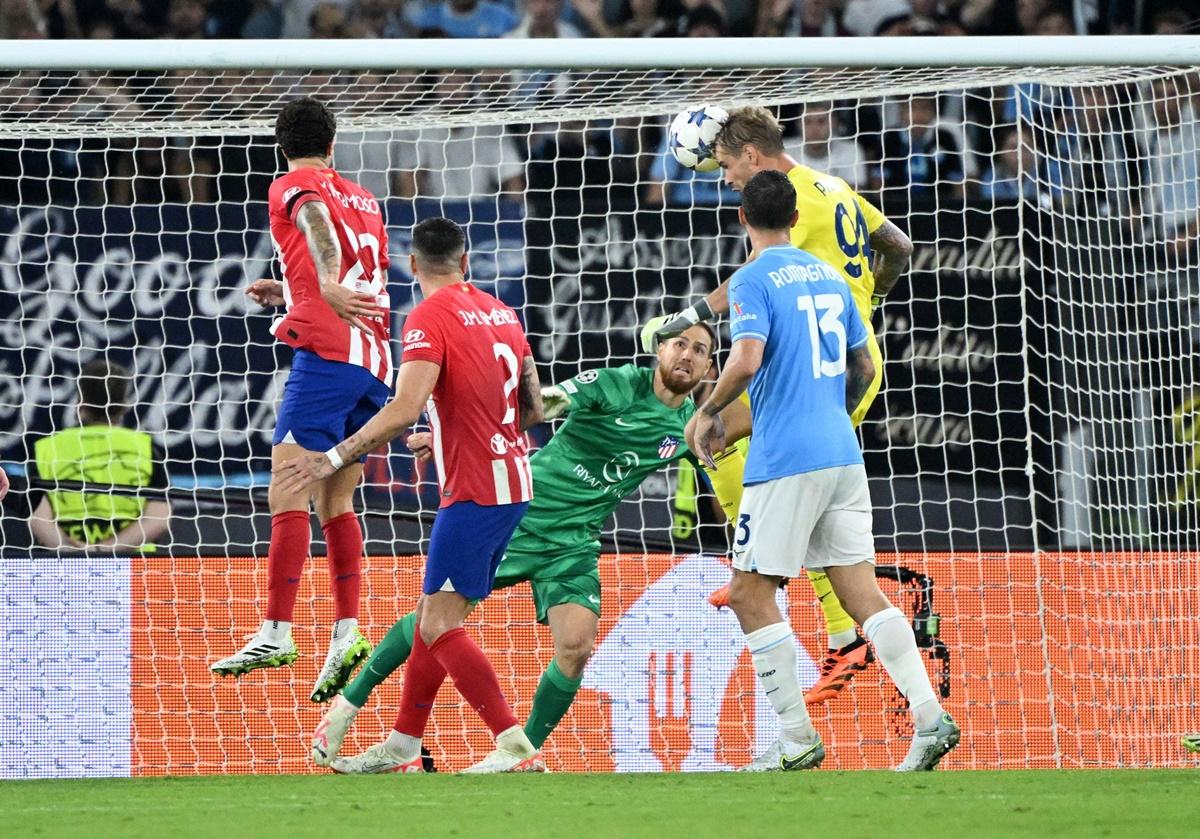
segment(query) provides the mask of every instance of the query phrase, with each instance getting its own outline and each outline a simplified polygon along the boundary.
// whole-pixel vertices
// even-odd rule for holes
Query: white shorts
[[[772,480],[745,487],[734,536],[733,567],[769,576],[797,577],[803,569],[819,570],[831,566],[843,566],[875,561],[872,527],[872,511],[865,468],[859,464],[829,468]]]

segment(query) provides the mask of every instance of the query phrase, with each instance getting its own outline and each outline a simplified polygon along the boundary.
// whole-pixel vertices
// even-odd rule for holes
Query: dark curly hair
[[[307,157],[326,157],[336,134],[336,120],[333,114],[324,104],[312,97],[304,97],[292,101],[285,105],[277,116],[275,127],[275,138],[285,158],[289,160]]]
[[[796,210],[797,195],[793,185],[784,173],[774,170],[763,170],[753,176],[742,190],[742,208],[748,225],[761,230],[788,230],[791,226],[791,219]]]

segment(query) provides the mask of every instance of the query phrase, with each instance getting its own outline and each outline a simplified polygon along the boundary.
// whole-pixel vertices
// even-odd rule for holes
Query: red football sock
[[[309,513],[305,511],[286,511],[272,516],[270,544],[268,558],[268,600],[265,619],[291,622],[302,570],[308,555],[310,544],[310,532]]]
[[[498,679],[494,669],[478,645],[470,638],[461,626],[440,636],[429,649],[452,679],[458,692],[475,710],[492,731],[493,735],[497,735],[518,724],[518,720],[502,694]]]
[[[335,621],[347,618],[357,618],[360,594],[360,568],[363,549],[362,532],[355,512],[347,512],[325,522],[322,527],[326,539],[330,580],[335,606]]]
[[[446,676],[446,671],[424,643],[418,626],[415,630],[412,651],[406,663],[403,675],[403,685],[400,706],[394,727],[397,732],[419,738],[423,735],[437,694]]]

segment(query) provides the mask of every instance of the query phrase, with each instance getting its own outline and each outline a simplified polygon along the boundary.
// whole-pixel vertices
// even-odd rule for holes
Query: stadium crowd
[[[854,187],[885,203],[921,206],[964,199],[1010,204],[1021,198],[1134,219],[1155,215],[1190,231],[1197,201],[1191,180],[1154,191],[1155,171],[1199,171],[1200,156],[1191,137],[1195,85],[1187,77],[1157,84],[1067,90],[1031,84],[948,94],[820,102],[780,109],[790,153],[804,164],[842,176]],[[1087,0],[492,0],[252,0],[5,0],[0,38],[433,38],[716,37],[731,35],[790,37],[1031,34],[1186,33],[1200,16],[1200,2]],[[458,200],[502,195],[561,213],[598,190],[611,201],[636,201],[643,207],[717,206],[737,201],[718,173],[694,174],[666,155],[665,123],[661,118],[342,132],[335,165],[379,196]],[[0,141],[13,154],[0,156],[0,201],[18,205],[242,202],[259,198],[279,164],[269,143],[227,135],[219,137]],[[102,79],[78,97],[104,95],[102,108],[202,115],[242,95],[221,96],[221,81],[179,71],[106,89]],[[450,107],[499,95],[492,77],[432,71],[335,81],[364,91],[376,80],[381,94]],[[20,115],[63,106],[65,87],[86,88],[88,73],[72,79],[0,77],[0,105]],[[573,74],[523,69],[510,75],[503,95],[525,107],[565,103],[581,89]]]

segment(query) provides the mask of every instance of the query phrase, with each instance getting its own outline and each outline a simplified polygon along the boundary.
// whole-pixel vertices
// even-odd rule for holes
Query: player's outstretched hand
[[[719,415],[710,416],[702,412],[697,412],[685,427],[685,436],[689,449],[709,468],[716,469],[714,454],[726,449],[726,438],[724,424]]]
[[[369,332],[368,328],[361,318],[381,317],[385,312],[376,303],[375,295],[353,291],[343,286],[327,282],[321,284],[321,295],[339,317],[364,332]]]
[[[256,303],[262,306],[269,306],[273,307],[285,304],[282,282],[273,279],[265,278],[256,281],[246,288],[245,293]]]
[[[406,441],[406,445],[420,463],[425,463],[432,459],[433,455],[431,446],[432,442],[432,434],[429,432],[413,432],[408,437]]]
[[[310,453],[277,465],[272,471],[272,481],[276,483],[279,489],[286,492],[298,492],[312,483],[330,476],[336,471],[324,453]]]

